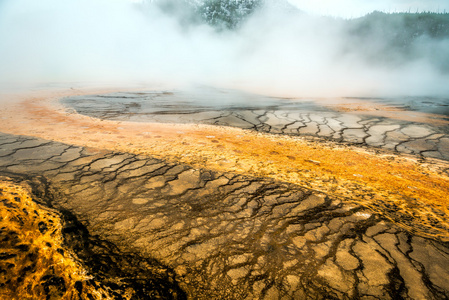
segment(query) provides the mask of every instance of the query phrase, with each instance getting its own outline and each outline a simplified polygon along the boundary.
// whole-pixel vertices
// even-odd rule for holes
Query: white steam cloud
[[[445,95],[449,93],[448,74],[441,71],[425,58],[389,67],[384,64],[369,63],[349,44],[343,21],[291,13],[269,7],[256,12],[237,30],[219,32],[208,25],[188,25],[162,12],[156,6],[149,6],[144,10],[129,1],[85,0],[0,0],[0,82],[25,84],[45,82],[107,82],[128,83],[140,81],[149,83],[188,84],[200,84],[231,88],[239,88],[272,95],[304,97],[315,96],[386,96],[409,95]],[[439,41],[436,47],[447,53],[449,46],[449,40]],[[427,40],[416,49],[426,51],[434,46]],[[382,41],[372,41],[373,45]]]

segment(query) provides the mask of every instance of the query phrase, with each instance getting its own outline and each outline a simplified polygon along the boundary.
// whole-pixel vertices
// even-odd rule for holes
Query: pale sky
[[[292,4],[306,12],[319,15],[324,15],[348,18],[352,18],[359,17],[376,10],[386,12],[409,12],[424,11],[443,12],[444,10],[449,13],[449,0],[287,0]]]

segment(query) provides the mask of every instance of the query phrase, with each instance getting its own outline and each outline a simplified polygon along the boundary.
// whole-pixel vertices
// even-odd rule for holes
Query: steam
[[[360,45],[349,35],[347,22],[339,19],[309,16],[298,11],[284,10],[267,4],[253,13],[236,30],[218,30],[205,23],[192,23],[180,22],[179,15],[164,12],[155,5],[142,6],[129,1],[93,0],[0,0],[0,82],[7,84],[33,84],[45,82],[110,82],[123,84],[143,81],[149,85],[164,83],[174,86],[196,84],[243,89],[258,93],[282,96],[308,97],[335,96],[398,96],[415,95],[440,96],[449,94],[449,72],[440,68],[437,55],[443,60],[449,57],[449,38],[436,40],[423,38],[414,42],[412,49],[416,55],[409,59],[402,52],[390,53],[393,57],[407,58],[385,63],[367,59],[367,52],[378,53],[372,49],[383,48],[382,35]]]

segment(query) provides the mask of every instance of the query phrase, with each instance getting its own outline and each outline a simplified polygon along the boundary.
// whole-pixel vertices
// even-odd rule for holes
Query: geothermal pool
[[[202,87],[191,89],[56,89],[3,96],[14,100],[2,106],[0,124],[0,157],[2,230],[3,252],[0,268],[13,270],[11,278],[1,277],[2,295],[42,296],[78,298],[93,297],[114,298],[207,299],[297,299],[362,298],[371,299],[426,298],[443,299],[449,297],[449,231],[447,195],[449,191],[449,124],[446,99],[369,99],[363,98],[291,99],[262,96],[239,91]],[[52,268],[56,261],[63,262],[64,268]],[[32,232],[30,240],[20,232]]]

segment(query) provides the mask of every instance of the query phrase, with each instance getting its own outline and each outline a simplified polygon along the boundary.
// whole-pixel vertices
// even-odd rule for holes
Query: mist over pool
[[[46,82],[105,82],[122,83],[143,82],[149,85],[166,84],[174,86],[203,85],[227,88],[236,88],[267,95],[305,97],[353,96],[446,96],[449,91],[449,15],[437,14],[408,16],[374,13],[362,18],[350,20],[309,15],[283,1],[240,1],[239,7],[224,7],[222,12],[228,19],[212,19],[206,15],[211,9],[207,1],[153,1],[141,3],[126,1],[79,0],[57,1],[8,0],[0,2],[0,81],[4,86],[36,84]],[[413,24],[419,24],[421,29],[416,31]]]

